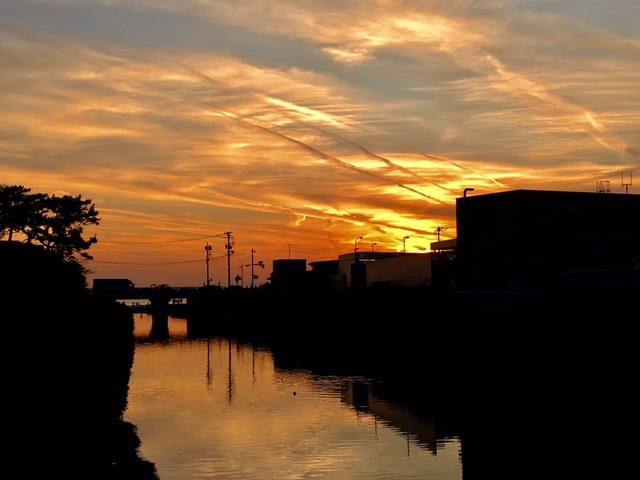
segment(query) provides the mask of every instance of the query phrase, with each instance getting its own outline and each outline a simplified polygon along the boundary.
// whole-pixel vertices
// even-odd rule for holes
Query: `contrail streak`
[[[217,110],[212,110],[244,125],[260,130],[295,144],[307,150],[318,157],[335,163],[343,168],[351,170],[361,174],[369,176],[385,183],[392,183],[401,188],[416,194],[433,202],[447,206],[451,206],[444,202],[399,182],[393,182],[382,176],[360,169],[355,166],[323,152],[303,142],[275,131],[269,128],[254,124],[225,112]]]
[[[428,158],[439,161],[448,163],[462,170],[464,170],[480,176],[489,180],[493,182],[500,187],[504,187],[504,185],[499,182],[491,177],[473,170],[473,169],[463,166],[459,165],[456,163],[448,159],[432,155],[433,154],[426,154],[422,152],[417,152]]]
[[[437,187],[447,191],[453,194],[458,194],[455,190],[445,187],[406,168],[399,165],[388,159],[377,154],[373,153],[363,146],[356,143],[340,135],[326,131],[318,127],[313,127],[325,134],[339,139],[359,149],[371,158],[380,160],[395,171],[400,171],[409,175],[422,181],[426,181]]]
[[[212,110],[230,119],[249,127],[260,130],[283,139],[307,150],[317,157],[336,163],[340,166],[372,177],[377,180],[389,183],[388,179],[360,169],[348,163],[327,154],[305,143],[265,127],[251,123],[232,114],[214,109]],[[425,180],[414,172],[397,165],[385,158],[374,154],[370,152],[365,148],[347,140],[343,139],[359,148],[371,157],[376,158],[382,161],[394,170],[398,170],[418,178],[423,181]],[[391,182],[402,188],[434,202],[450,208],[452,206],[436,198],[432,197],[412,188],[397,182]],[[181,65],[187,70],[206,81],[225,88],[225,85],[194,69],[185,65]],[[323,211],[323,216],[304,214],[305,217],[329,218],[328,222],[332,223],[337,218],[344,221],[352,215],[347,212],[348,216],[337,216]],[[396,228],[395,225],[385,224],[380,228]],[[289,210],[291,215],[295,213],[289,209],[281,207],[275,210]],[[447,189],[432,182],[430,182],[440,188]],[[331,238],[331,244],[335,243]],[[338,245],[334,245],[338,249]],[[263,207],[267,205],[262,204]]]

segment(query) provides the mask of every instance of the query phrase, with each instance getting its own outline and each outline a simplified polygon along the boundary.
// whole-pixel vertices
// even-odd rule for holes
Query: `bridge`
[[[191,319],[195,318],[204,313],[209,314],[215,313],[217,319],[241,318],[236,311],[244,309],[248,312],[244,322],[253,317],[256,311],[254,300],[259,298],[263,301],[265,296],[256,289],[246,289],[242,287],[236,287],[224,288],[216,286],[188,287],[172,287],[162,284],[148,287],[119,289],[115,288],[92,290],[92,294],[104,298],[123,303],[134,313],[150,313],[152,317],[151,337],[155,339],[165,339],[169,337],[168,316]]]
[[[134,311],[164,311],[168,309],[175,310],[178,306],[182,310],[186,310],[186,307],[190,305],[192,300],[203,287],[173,287],[163,284],[161,285],[152,285],[148,287],[106,288],[92,289],[92,294],[124,303]],[[133,303],[131,301],[140,301]]]
[[[181,298],[182,299],[189,299],[193,297],[197,291],[204,287],[171,287],[167,285],[152,285],[148,287],[137,287],[125,289],[117,289],[91,290],[94,294],[119,300],[146,299],[150,300],[166,298],[168,300]]]

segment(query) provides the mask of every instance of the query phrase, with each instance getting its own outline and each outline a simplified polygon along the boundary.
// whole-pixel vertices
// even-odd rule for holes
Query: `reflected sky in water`
[[[376,397],[364,378],[320,377],[303,370],[284,370],[276,368],[271,352],[219,338],[188,340],[185,320],[170,318],[170,340],[155,343],[147,341],[151,326],[151,316],[136,314],[136,336],[138,340],[130,385],[128,407],[124,419],[136,425],[141,442],[140,455],[156,464],[160,480],[179,480],[213,478],[238,479],[300,479],[304,478],[345,479],[421,479],[458,480],[462,478],[459,441],[455,439],[436,439],[434,422],[416,417],[405,410]],[[364,388],[366,406],[361,403]]]

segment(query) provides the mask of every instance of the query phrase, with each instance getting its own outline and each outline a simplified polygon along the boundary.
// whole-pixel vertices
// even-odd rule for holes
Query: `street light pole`
[[[354,254],[357,253],[358,249],[357,245],[358,241],[363,239],[363,237],[361,236],[359,237],[357,237],[354,242]]]
[[[373,254],[374,250],[374,246],[377,245],[377,242],[375,242],[371,244],[371,251]]]
[[[259,266],[264,269],[264,262],[262,261],[257,262],[259,263],[254,263],[254,256],[255,250],[251,248],[251,264],[247,264],[244,266],[251,266],[251,287],[253,290],[254,286],[254,265]]]
[[[404,238],[403,236],[403,253],[406,253],[406,239],[407,239],[411,238],[409,236],[405,236]]]
[[[359,236],[361,237],[357,237],[354,241],[354,262],[357,263],[357,256],[358,246],[357,248],[358,241],[363,239],[363,236]]]

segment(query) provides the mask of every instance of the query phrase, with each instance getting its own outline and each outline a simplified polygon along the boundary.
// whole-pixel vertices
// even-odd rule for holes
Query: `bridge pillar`
[[[152,317],[152,325],[150,335],[151,338],[155,340],[160,340],[169,338],[169,330],[168,323],[169,301],[172,295],[170,289],[163,288],[159,288],[150,295],[150,309]]]
[[[152,324],[150,332],[150,340],[164,340],[169,338],[168,315],[168,311],[153,311],[153,309],[151,313],[152,317]]]

